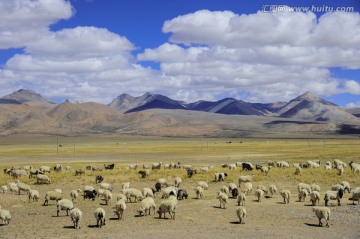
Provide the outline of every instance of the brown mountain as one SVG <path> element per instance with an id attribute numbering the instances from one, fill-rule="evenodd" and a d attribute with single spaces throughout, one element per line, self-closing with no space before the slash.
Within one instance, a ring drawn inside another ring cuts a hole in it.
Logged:
<path id="1" fill-rule="evenodd" d="M 1 98 L 4 100 L 14 100 L 18 102 L 33 106 L 41 106 L 49 108 L 53 107 L 55 104 L 55 103 L 48 100 L 43 97 L 39 94 L 35 92 L 30 90 L 21 89 L 16 92 L 10 94 L 3 97 Z"/>

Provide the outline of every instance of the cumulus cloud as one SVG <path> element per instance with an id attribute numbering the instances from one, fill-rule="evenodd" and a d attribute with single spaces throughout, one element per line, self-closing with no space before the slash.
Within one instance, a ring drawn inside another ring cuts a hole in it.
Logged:
<path id="1" fill-rule="evenodd" d="M 36 41 L 41 36 L 48 33 L 48 27 L 59 20 L 70 18 L 73 14 L 73 10 L 70 2 L 62 0 L 2 0 L 0 3 L 0 49 L 23 47 L 32 42 Z"/>
<path id="2" fill-rule="evenodd" d="M 330 67 L 340 67 L 344 69 L 360 69 L 360 64 L 358 60 L 360 53 L 360 15 L 356 13 L 347 13 L 341 12 L 327 13 L 318 18 L 313 12 L 259 13 L 239 15 L 229 11 L 214 11 L 202 10 L 166 21 L 163 26 L 163 33 L 170 33 L 170 43 L 166 43 L 154 49 L 147 49 L 136 57 L 141 61 L 158 61 L 162 72 L 168 77 L 168 81 L 172 82 L 179 95 L 191 96 L 195 89 L 202 92 L 194 95 L 205 95 L 205 92 L 212 92 L 214 97 L 226 94 L 230 96 L 246 97 L 245 100 L 270 102 L 278 100 L 288 100 L 306 91 L 325 96 L 343 92 L 355 94 L 359 94 L 356 86 L 350 89 L 349 85 L 357 82 L 346 82 L 332 77 Z"/>

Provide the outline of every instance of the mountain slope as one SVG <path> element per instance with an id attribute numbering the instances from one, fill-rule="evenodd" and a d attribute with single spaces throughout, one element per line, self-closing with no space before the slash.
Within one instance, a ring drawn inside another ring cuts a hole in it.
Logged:
<path id="1" fill-rule="evenodd" d="M 4 99 L 9 100 L 13 100 L 17 101 L 21 103 L 24 103 L 28 105 L 35 106 L 52 107 L 56 104 L 55 103 L 48 100 L 43 97 L 39 94 L 33 91 L 21 89 L 16 92 L 10 94 L 3 97 L 1 98 Z"/>

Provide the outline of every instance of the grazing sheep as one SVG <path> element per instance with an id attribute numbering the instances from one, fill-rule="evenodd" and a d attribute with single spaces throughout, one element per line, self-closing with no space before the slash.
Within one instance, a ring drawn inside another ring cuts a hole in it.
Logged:
<path id="1" fill-rule="evenodd" d="M 237 167 L 236 164 L 229 164 L 228 166 L 230 170 L 236 170 Z"/>
<path id="2" fill-rule="evenodd" d="M 135 198 L 135 202 L 141 201 L 143 199 L 143 195 L 142 195 L 141 191 L 135 188 L 131 188 L 123 190 L 123 192 L 125 195 L 127 199 L 127 201 L 128 201 L 132 202 L 132 198 Z"/>
<path id="3" fill-rule="evenodd" d="M 207 166 L 205 167 L 201 167 L 200 169 L 200 173 L 202 173 L 203 174 L 208 172 L 209 168 Z"/>
<path id="4" fill-rule="evenodd" d="M 170 198 L 168 197 L 172 195 L 176 197 L 177 197 L 178 188 L 171 186 L 169 187 L 168 187 L 163 190 L 162 199 Z"/>
<path id="5" fill-rule="evenodd" d="M 273 198 L 274 194 L 278 192 L 277 189 L 276 185 L 273 184 L 269 186 L 269 189 L 270 197 Z"/>
<path id="6" fill-rule="evenodd" d="M 38 201 L 40 195 L 38 191 L 37 190 L 33 190 L 33 189 L 29 191 L 28 194 L 29 202 L 30 202 L 32 198 L 33 203 L 35 200 Z"/>
<path id="7" fill-rule="evenodd" d="M 19 190 L 18 193 L 20 196 L 20 192 L 23 191 L 27 194 L 28 194 L 31 189 L 30 186 L 24 183 L 18 182 L 17 180 L 16 184 Z"/>
<path id="8" fill-rule="evenodd" d="M 276 163 L 277 167 L 282 168 L 289 168 L 290 166 L 288 162 L 284 161 L 277 161 Z"/>
<path id="9" fill-rule="evenodd" d="M 284 204 L 289 204 L 291 196 L 291 192 L 288 190 L 282 190 L 280 193 L 280 194 L 283 198 L 284 200 Z"/>
<path id="10" fill-rule="evenodd" d="M 174 180 L 174 186 L 178 188 L 179 188 L 182 182 L 182 179 L 179 177 L 175 177 Z"/>
<path id="11" fill-rule="evenodd" d="M 218 192 L 217 199 L 219 200 L 220 204 L 220 208 L 222 208 L 222 205 L 225 210 L 226 206 L 226 205 L 228 198 L 227 194 L 226 194 L 222 192 Z"/>
<path id="12" fill-rule="evenodd" d="M 241 185 L 241 183 L 251 182 L 252 181 L 254 176 L 255 176 L 253 173 L 252 175 L 240 176 L 239 175 L 238 182 L 239 188 Z"/>
<path id="13" fill-rule="evenodd" d="M 344 190 L 344 186 L 343 186 L 340 184 L 334 184 L 336 185 L 332 185 L 331 190 L 334 191 L 338 191 L 340 189 Z"/>
<path id="14" fill-rule="evenodd" d="M 117 200 L 115 207 L 115 213 L 118 217 L 118 218 L 120 221 L 123 217 L 124 212 L 126 209 L 126 204 L 124 198 L 119 198 L 121 199 Z"/>
<path id="15" fill-rule="evenodd" d="M 82 192 L 82 190 L 80 189 L 76 189 L 78 190 L 73 190 L 70 192 L 70 196 L 72 200 L 72 202 L 77 202 L 77 198 L 78 198 L 80 192 Z"/>
<path id="16" fill-rule="evenodd" d="M 262 174 L 266 176 L 267 176 L 271 168 L 272 167 L 261 166 L 261 170 L 260 168 Z"/>
<path id="17" fill-rule="evenodd" d="M 304 201 L 304 203 L 306 198 L 309 194 L 309 192 L 304 188 L 302 189 L 301 189 L 298 195 L 299 199 L 299 203 L 300 202 Z"/>
<path id="18" fill-rule="evenodd" d="M 85 171 L 82 169 L 76 169 L 75 172 L 75 176 L 85 174 Z"/>
<path id="19" fill-rule="evenodd" d="M 245 193 L 240 193 L 237 198 L 238 206 L 242 205 L 240 206 L 245 206 L 246 197 Z"/>
<path id="20" fill-rule="evenodd" d="M 321 165 L 316 162 L 309 160 L 307 161 L 308 167 L 309 168 L 319 168 L 320 166 Z"/>
<path id="21" fill-rule="evenodd" d="M 259 185 L 258 184 L 257 189 L 261 189 L 266 195 L 268 193 L 268 189 L 263 185 Z"/>
<path id="22" fill-rule="evenodd" d="M 229 194 L 229 188 L 227 186 L 223 186 L 220 188 L 220 192 L 222 192 L 226 194 Z"/>
<path id="23" fill-rule="evenodd" d="M 310 186 L 311 185 L 309 185 L 305 183 L 299 183 L 297 187 L 298 192 L 299 194 L 302 189 L 306 189 L 309 194 L 312 190 Z"/>
<path id="24" fill-rule="evenodd" d="M 74 169 L 70 166 L 65 166 L 65 170 L 71 170 Z"/>
<path id="25" fill-rule="evenodd" d="M 232 191 L 233 189 L 237 188 L 236 184 L 234 183 L 229 183 L 228 185 L 229 191 Z"/>
<path id="26" fill-rule="evenodd" d="M 82 215 L 83 215 L 79 208 L 74 208 L 70 210 L 70 217 L 72 221 L 74 224 L 74 228 L 76 229 L 80 229 L 80 222 L 82 219 Z"/>
<path id="27" fill-rule="evenodd" d="M 151 209 L 153 209 L 155 214 L 156 205 L 154 199 L 150 197 L 147 197 L 141 201 L 140 208 L 138 211 L 139 215 L 140 215 L 144 214 L 145 216 L 150 215 L 151 215 Z"/>
<path id="28" fill-rule="evenodd" d="M 164 219 L 166 215 L 165 215 L 167 211 L 170 215 L 171 219 L 175 219 L 176 210 L 177 206 L 177 201 L 176 201 L 171 198 L 164 200 L 160 203 L 160 205 L 157 211 L 160 219 L 163 213 L 164 214 Z"/>
<path id="29" fill-rule="evenodd" d="M 51 182 L 51 181 L 48 177 L 47 175 L 40 174 L 36 175 L 37 183 L 38 184 L 45 184 L 43 183 L 50 184 Z"/>
<path id="30" fill-rule="evenodd" d="M 97 175 L 95 178 L 95 183 L 97 184 L 103 182 L 104 178 L 102 175 Z"/>
<path id="31" fill-rule="evenodd" d="M 153 171 L 155 169 L 161 169 L 162 162 L 158 162 L 160 163 L 152 163 L 152 167 Z"/>
<path id="32" fill-rule="evenodd" d="M 155 196 L 151 188 L 143 188 L 142 193 L 144 198 L 149 197 L 150 197 L 154 198 Z"/>
<path id="33" fill-rule="evenodd" d="M 254 167 L 251 163 L 247 162 L 243 162 L 245 163 L 242 163 L 242 170 L 245 171 L 251 171 L 255 168 Z"/>
<path id="34" fill-rule="evenodd" d="M 0 188 L 0 190 L 3 192 L 1 193 L 6 193 L 8 189 L 9 188 L 5 185 L 2 185 Z"/>
<path id="35" fill-rule="evenodd" d="M 334 162 L 334 168 L 338 168 L 341 164 L 345 169 L 347 165 L 345 162 L 344 162 L 338 159 L 335 159 Z"/>
<path id="36" fill-rule="evenodd" d="M 49 174 L 51 171 L 51 167 L 49 166 L 41 166 L 39 170 L 43 172 L 44 173 L 48 172 Z"/>
<path id="37" fill-rule="evenodd" d="M 127 189 L 131 188 L 130 187 L 130 182 L 126 182 L 122 184 L 122 190 Z"/>
<path id="38" fill-rule="evenodd" d="M 142 178 L 145 178 L 149 176 L 150 174 L 150 170 L 148 169 L 144 169 L 146 170 L 141 170 L 137 172 L 141 175 Z"/>
<path id="39" fill-rule="evenodd" d="M 185 198 L 187 199 L 188 198 L 188 194 L 186 190 L 182 189 L 180 189 L 178 190 L 177 199 L 179 200 L 183 200 Z"/>
<path id="40" fill-rule="evenodd" d="M 93 187 L 93 186 L 85 185 L 83 189 L 83 191 L 92 191 L 96 189 Z"/>
<path id="41" fill-rule="evenodd" d="M 239 193 L 238 189 L 236 188 L 234 188 L 231 192 L 232 198 L 235 198 L 233 199 L 237 198 L 237 197 Z"/>
<path id="42" fill-rule="evenodd" d="M 239 223 L 241 224 L 245 224 L 246 210 L 244 206 L 240 206 L 238 207 L 237 207 L 236 211 L 236 215 L 237 215 L 239 219 Z"/>
<path id="43" fill-rule="evenodd" d="M 244 191 L 246 194 L 250 194 L 251 191 L 252 193 L 252 187 L 253 189 L 252 184 L 251 182 L 246 182 L 244 185 Z"/>
<path id="44" fill-rule="evenodd" d="M 354 206 L 355 204 L 355 200 L 358 200 L 358 204 L 359 206 L 360 196 L 360 187 L 356 187 L 356 188 L 352 190 L 352 197 L 351 197 L 353 201 Z"/>
<path id="45" fill-rule="evenodd" d="M 325 206 L 328 206 L 328 201 L 331 200 L 337 200 L 338 204 L 338 206 L 341 206 L 341 202 L 340 201 L 343 196 L 344 192 L 345 191 L 341 188 L 337 191 L 327 191 L 325 194 L 324 200 L 325 202 Z"/>
<path id="46" fill-rule="evenodd" d="M 204 189 L 201 187 L 199 186 L 195 188 L 195 192 L 197 196 L 197 199 L 199 199 L 203 197 L 203 195 Z"/>
<path id="47" fill-rule="evenodd" d="M 10 192 L 13 193 L 19 194 L 19 189 L 16 183 L 10 183 L 6 186 L 8 186 Z"/>
<path id="48" fill-rule="evenodd" d="M 59 172 L 61 172 L 63 170 L 63 166 L 60 164 L 58 164 L 54 166 L 54 171 Z"/>
<path id="49" fill-rule="evenodd" d="M 96 197 L 97 193 L 97 191 L 95 190 L 89 191 L 91 190 L 85 190 L 83 196 L 84 200 L 88 199 L 92 199 L 94 201 Z"/>
<path id="50" fill-rule="evenodd" d="M 97 208 L 94 213 L 95 218 L 97 222 L 97 227 L 101 227 L 100 228 L 104 225 L 105 225 L 106 219 L 106 214 L 104 209 L 102 208 Z"/>
<path id="51" fill-rule="evenodd" d="M 112 194 L 109 190 L 105 190 L 103 194 L 103 198 L 105 202 L 106 205 L 108 205 L 108 203 L 112 198 Z"/>
<path id="52" fill-rule="evenodd" d="M 354 163 L 352 160 L 349 164 L 350 167 L 352 172 L 355 174 L 355 173 L 359 173 L 360 175 L 360 164 Z"/>
<path id="53" fill-rule="evenodd" d="M 313 209 L 312 209 L 316 216 L 318 217 L 319 221 L 319 226 L 321 226 L 323 225 L 321 221 L 321 219 L 325 219 L 326 223 L 326 226 L 329 227 L 329 223 L 328 222 L 330 218 L 331 210 L 327 207 L 322 207 L 316 206 L 318 207 L 313 207 Z"/>
<path id="54" fill-rule="evenodd" d="M 61 210 L 66 210 L 67 216 L 68 216 L 69 211 L 74 208 L 73 203 L 71 200 L 65 199 L 60 199 L 62 200 L 58 200 L 56 206 L 57 204 L 57 216 L 59 216 L 60 209 Z"/>
<path id="55" fill-rule="evenodd" d="M 161 178 L 157 180 L 156 183 L 158 183 L 162 186 L 160 187 L 165 187 L 165 185 L 167 182 L 168 181 L 164 178 Z"/>
<path id="56" fill-rule="evenodd" d="M 274 161 L 269 160 L 268 163 L 267 161 L 268 166 L 275 167 L 276 165 Z"/>
<path id="57" fill-rule="evenodd" d="M 344 190 L 344 194 L 347 189 L 348 193 L 350 193 L 351 189 L 350 183 L 346 181 L 342 181 L 339 183 L 343 186 Z"/>
<path id="58" fill-rule="evenodd" d="M 18 178 L 23 176 L 27 176 L 27 172 L 25 170 L 19 169 L 15 169 L 10 171 L 10 175 L 15 179 L 19 179 Z"/>
<path id="59" fill-rule="evenodd" d="M 29 178 L 33 178 L 32 177 L 34 174 L 35 176 L 39 174 L 43 174 L 45 173 L 40 170 L 38 170 L 31 168 L 29 171 Z"/>
<path id="60" fill-rule="evenodd" d="M 261 203 L 261 199 L 264 197 L 264 193 L 265 194 L 263 190 L 259 189 L 258 188 L 255 192 L 255 196 L 257 197 L 259 203 L 260 201 Z"/>
<path id="61" fill-rule="evenodd" d="M 8 225 L 11 219 L 11 215 L 9 211 L 1 208 L 1 205 L 0 207 L 0 218 L 3 222 L 3 225 Z"/>
<path id="62" fill-rule="evenodd" d="M 215 173 L 215 181 L 224 181 L 225 177 L 229 176 L 226 174 L 228 173 Z"/>
<path id="63" fill-rule="evenodd" d="M 45 196 L 45 200 L 43 205 L 46 206 L 44 205 L 48 205 L 49 200 L 53 200 L 58 201 L 62 199 L 63 197 L 64 196 L 60 193 L 55 191 L 48 191 Z"/>
<path id="64" fill-rule="evenodd" d="M 199 181 L 198 180 L 197 185 L 201 187 L 205 190 L 209 189 L 208 188 L 208 184 L 204 181 Z"/>
<path id="65" fill-rule="evenodd" d="M 344 166 L 342 165 L 338 165 L 337 168 L 339 177 L 340 176 L 344 173 Z"/>
<path id="66" fill-rule="evenodd" d="M 112 185 L 108 183 L 103 182 L 101 183 L 100 184 L 100 188 L 106 190 L 112 191 L 113 189 Z"/>
<path id="67" fill-rule="evenodd" d="M 312 184 L 310 187 L 312 191 L 315 191 L 320 192 L 320 186 L 316 184 Z"/>
<path id="68" fill-rule="evenodd" d="M 311 201 L 313 206 L 316 206 L 316 201 L 319 205 L 320 199 L 320 193 L 317 191 L 313 191 L 309 194 L 310 198 L 310 202 Z"/>
<path id="69" fill-rule="evenodd" d="M 302 169 L 300 166 L 296 166 L 295 169 L 295 175 L 299 175 L 301 173 Z"/>

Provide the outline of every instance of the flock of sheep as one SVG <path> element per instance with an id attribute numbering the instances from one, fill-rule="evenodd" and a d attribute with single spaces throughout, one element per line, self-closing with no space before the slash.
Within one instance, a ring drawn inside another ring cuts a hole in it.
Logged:
<path id="1" fill-rule="evenodd" d="M 181 177 L 174 177 L 171 181 L 163 178 L 158 179 L 154 187 L 146 187 L 141 190 L 130 186 L 130 182 L 126 182 L 121 185 L 121 191 L 116 197 L 116 202 L 113 213 L 121 220 L 127 207 L 127 203 L 132 202 L 139 203 L 138 214 L 145 216 L 157 213 L 159 218 L 166 217 L 167 212 L 171 219 L 175 219 L 177 208 L 180 200 L 188 199 L 188 192 L 181 188 L 182 181 Z M 100 196 L 107 206 L 113 195 L 113 186 L 105 182 L 103 176 L 97 175 L 94 182 L 99 185 L 98 189 L 90 185 L 85 185 L 83 189 L 75 189 L 70 192 L 70 199 L 66 198 L 61 189 L 55 189 L 45 194 L 43 205 L 48 206 L 50 201 L 56 201 L 56 211 L 58 217 L 61 211 L 66 211 L 66 215 L 70 217 L 75 229 L 79 228 L 84 213 L 78 208 L 74 206 L 81 195 L 84 200 L 94 200 Z M 352 189 L 349 182 L 343 181 L 331 187 L 324 195 L 325 206 L 318 206 L 321 198 L 319 185 L 314 184 L 310 185 L 300 182 L 297 187 L 298 200 L 306 202 L 307 197 L 313 206 L 313 211 L 319 220 L 319 226 L 323 226 L 322 219 L 326 222 L 325 226 L 329 227 L 329 221 L 331 212 L 328 204 L 330 200 L 337 200 L 337 206 L 341 206 L 341 199 L 345 192 L 352 193 L 353 204 L 360 199 L 360 186 Z M 246 199 L 253 190 L 254 174 L 239 176 L 237 184 L 233 182 L 220 187 L 216 197 L 219 201 L 219 208 L 225 208 L 230 197 L 237 200 L 236 214 L 240 224 L 244 224 L 247 214 L 245 205 Z M 19 181 L 23 176 L 36 177 L 36 184 L 51 184 L 51 179 L 45 174 L 50 172 L 53 168 L 44 166 L 36 170 L 30 167 L 22 169 L 4 169 L 4 173 L 9 174 L 16 181 L 0 187 L 0 191 L 4 193 L 8 191 L 19 195 L 23 192 L 28 195 L 29 202 L 40 200 L 39 191 L 32 189 L 29 185 Z M 228 168 L 234 170 L 239 167 L 244 171 L 260 170 L 263 175 L 267 175 L 272 167 L 289 168 L 289 164 L 284 161 L 274 162 L 270 161 L 265 165 L 258 165 L 254 166 L 248 162 L 239 162 L 235 164 L 223 164 L 221 168 Z M 268 188 L 260 184 L 254 190 L 254 194 L 260 204 L 265 195 L 270 198 L 279 193 L 283 199 L 284 204 L 289 204 L 292 196 L 290 190 L 285 189 L 278 192 L 277 185 L 271 184 Z M 139 171 L 142 178 L 149 176 L 151 168 L 154 174 L 158 168 L 180 168 L 180 163 L 172 164 L 153 163 L 152 165 L 143 165 L 143 170 Z M 327 160 L 324 166 L 326 170 L 337 170 L 340 175 L 347 169 L 347 164 L 339 160 L 334 160 L 333 164 Z M 101 207 L 94 209 L 94 217 L 99 228 L 106 224 L 106 211 Z M 305 168 L 320 168 L 320 162 L 312 161 L 300 164 L 294 164 L 295 174 L 299 174 Z M 206 181 L 197 181 L 194 190 L 197 199 L 201 199 L 209 186 Z M 194 169 L 189 165 L 184 165 L 190 178 L 195 173 L 208 173 L 209 167 L 202 167 L 198 170 Z M 0 207 L 0 218 L 6 226 L 12 218 L 10 212 Z M 214 182 L 224 181 L 228 174 L 224 172 L 214 174 Z M 360 164 L 350 162 L 349 167 L 353 173 L 360 173 Z M 162 200 L 158 207 L 154 200 L 160 192 Z M 59 164 L 53 167 L 54 171 L 61 172 L 64 168 Z M 137 169 L 139 164 L 130 164 L 127 169 Z M 68 165 L 65 169 L 72 170 Z M 188 171 L 192 172 L 190 176 Z"/>

